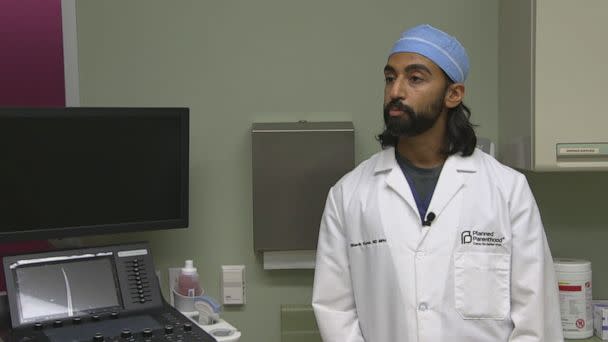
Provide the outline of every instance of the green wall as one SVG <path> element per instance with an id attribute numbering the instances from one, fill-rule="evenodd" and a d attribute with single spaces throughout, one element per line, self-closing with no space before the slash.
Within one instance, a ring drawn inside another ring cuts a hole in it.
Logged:
<path id="1" fill-rule="evenodd" d="M 433 24 L 459 37 L 468 50 L 472 66 L 467 86 L 466 102 L 472 109 L 479 134 L 497 141 L 498 65 L 498 0 L 412 0 L 392 1 L 336 0 L 332 1 L 226 0 L 221 1 L 79 0 L 77 4 L 78 40 L 81 106 L 187 106 L 191 108 L 191 222 L 190 229 L 87 238 L 86 244 L 144 240 L 151 242 L 156 265 L 166 277 L 166 267 L 181 265 L 184 259 L 192 258 L 201 273 L 203 284 L 210 295 L 219 297 L 219 273 L 221 264 L 243 264 L 247 266 L 247 304 L 242 307 L 225 309 L 224 317 L 243 332 L 245 342 L 280 342 L 280 303 L 310 303 L 313 270 L 263 271 L 260 256 L 253 253 L 252 227 L 250 130 L 251 122 L 313 120 L 325 121 L 352 120 L 356 129 L 355 142 L 357 163 L 380 149 L 373 137 L 382 127 L 381 110 L 383 83 L 382 70 L 391 46 L 405 28 L 422 23 Z M 542 179 L 537 184 L 545 191 L 553 191 Z M 578 197 L 573 205 L 577 209 L 583 197 Z"/>
<path id="2" fill-rule="evenodd" d="M 592 261 L 593 279 L 593 298 L 598 299 L 608 299 L 608 271 L 603 263 L 606 259 L 606 243 L 608 243 L 608 232 L 607 225 L 608 217 L 607 202 L 603 195 L 608 189 L 608 172 L 538 173 L 525 172 L 540 209 L 552 252 L 554 257 L 561 257 L 585 259 Z"/>

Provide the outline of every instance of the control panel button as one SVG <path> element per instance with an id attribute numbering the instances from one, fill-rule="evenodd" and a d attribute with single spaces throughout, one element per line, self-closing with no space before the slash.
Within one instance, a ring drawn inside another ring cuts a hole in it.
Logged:
<path id="1" fill-rule="evenodd" d="M 104 340 L 104 336 L 100 333 L 96 333 L 93 338 L 92 341 L 95 342 L 103 342 Z"/>
<path id="2" fill-rule="evenodd" d="M 33 327 L 36 330 L 41 330 L 43 328 L 43 324 L 40 322 L 36 322 Z"/>
<path id="3" fill-rule="evenodd" d="M 184 323 L 183 328 L 183 330 L 187 332 L 192 331 L 192 324 L 188 323 Z"/>
<path id="4" fill-rule="evenodd" d="M 132 337 L 133 334 L 132 333 L 129 329 L 123 329 L 120 336 L 123 338 L 128 338 Z"/>
<path id="5" fill-rule="evenodd" d="M 153 333 L 151 329 L 147 328 L 143 330 L 142 335 L 145 338 L 152 337 L 153 335 Z"/>
<path id="6" fill-rule="evenodd" d="M 53 322 L 53 327 L 58 328 L 58 327 L 62 327 L 63 326 L 63 322 L 61 320 L 57 320 Z"/>
<path id="7" fill-rule="evenodd" d="M 92 318 L 91 319 L 94 321 L 98 321 L 102 318 L 98 315 L 94 315 L 90 317 Z"/>
<path id="8" fill-rule="evenodd" d="M 174 330 L 173 326 L 169 325 L 166 325 L 165 328 L 165 334 L 171 334 L 175 331 Z"/>
<path id="9" fill-rule="evenodd" d="M 113 312 L 110 314 L 110 318 L 115 319 L 117 319 L 119 317 L 119 313 L 117 312 Z"/>
<path id="10" fill-rule="evenodd" d="M 82 318 L 80 317 L 75 317 L 77 318 L 73 318 L 72 323 L 75 325 L 81 324 L 82 322 Z"/>

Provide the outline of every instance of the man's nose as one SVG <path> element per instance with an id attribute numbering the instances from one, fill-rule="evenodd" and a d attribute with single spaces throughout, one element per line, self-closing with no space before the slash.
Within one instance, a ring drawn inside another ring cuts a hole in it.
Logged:
<path id="1" fill-rule="evenodd" d="M 397 78 L 390 87 L 389 92 L 389 96 L 391 100 L 399 99 L 404 100 L 406 97 L 406 90 L 404 85 L 401 79 Z"/>

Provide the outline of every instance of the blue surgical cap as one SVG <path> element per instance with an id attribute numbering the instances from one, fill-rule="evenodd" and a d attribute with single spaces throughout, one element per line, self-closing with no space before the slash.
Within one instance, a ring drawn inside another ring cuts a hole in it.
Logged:
<path id="1" fill-rule="evenodd" d="M 437 65 L 455 82 L 461 83 L 465 81 L 469 70 L 469 63 L 467 54 L 464 48 L 457 39 L 438 29 L 426 24 L 414 27 L 402 33 L 401 38 L 395 42 L 390 54 L 405 52 L 417 53 L 431 60 Z"/>

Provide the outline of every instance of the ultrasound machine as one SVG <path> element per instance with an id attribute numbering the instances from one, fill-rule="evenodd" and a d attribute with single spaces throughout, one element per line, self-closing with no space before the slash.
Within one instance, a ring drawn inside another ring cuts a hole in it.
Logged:
<path id="1" fill-rule="evenodd" d="M 188 228 L 189 216 L 189 108 L 118 108 L 70 107 L 64 108 L 0 108 L 0 153 L 3 157 L 0 178 L 0 238 L 2 244 L 19 241 L 40 240 L 165 229 Z M 156 274 L 151 251 L 146 242 L 119 245 L 48 251 L 2 257 L 8 293 L 0 295 L 0 342 L 40 341 L 44 342 L 217 341 L 196 324 L 164 301 Z"/>
<path id="2" fill-rule="evenodd" d="M 10 312 L 11 329 L 7 336 L 8 342 L 40 341 L 45 342 L 72 342 L 183 341 L 217 341 L 196 324 L 169 305 L 162 298 L 149 247 L 146 243 L 130 244 L 47 252 L 7 257 L 3 259 Z"/>

